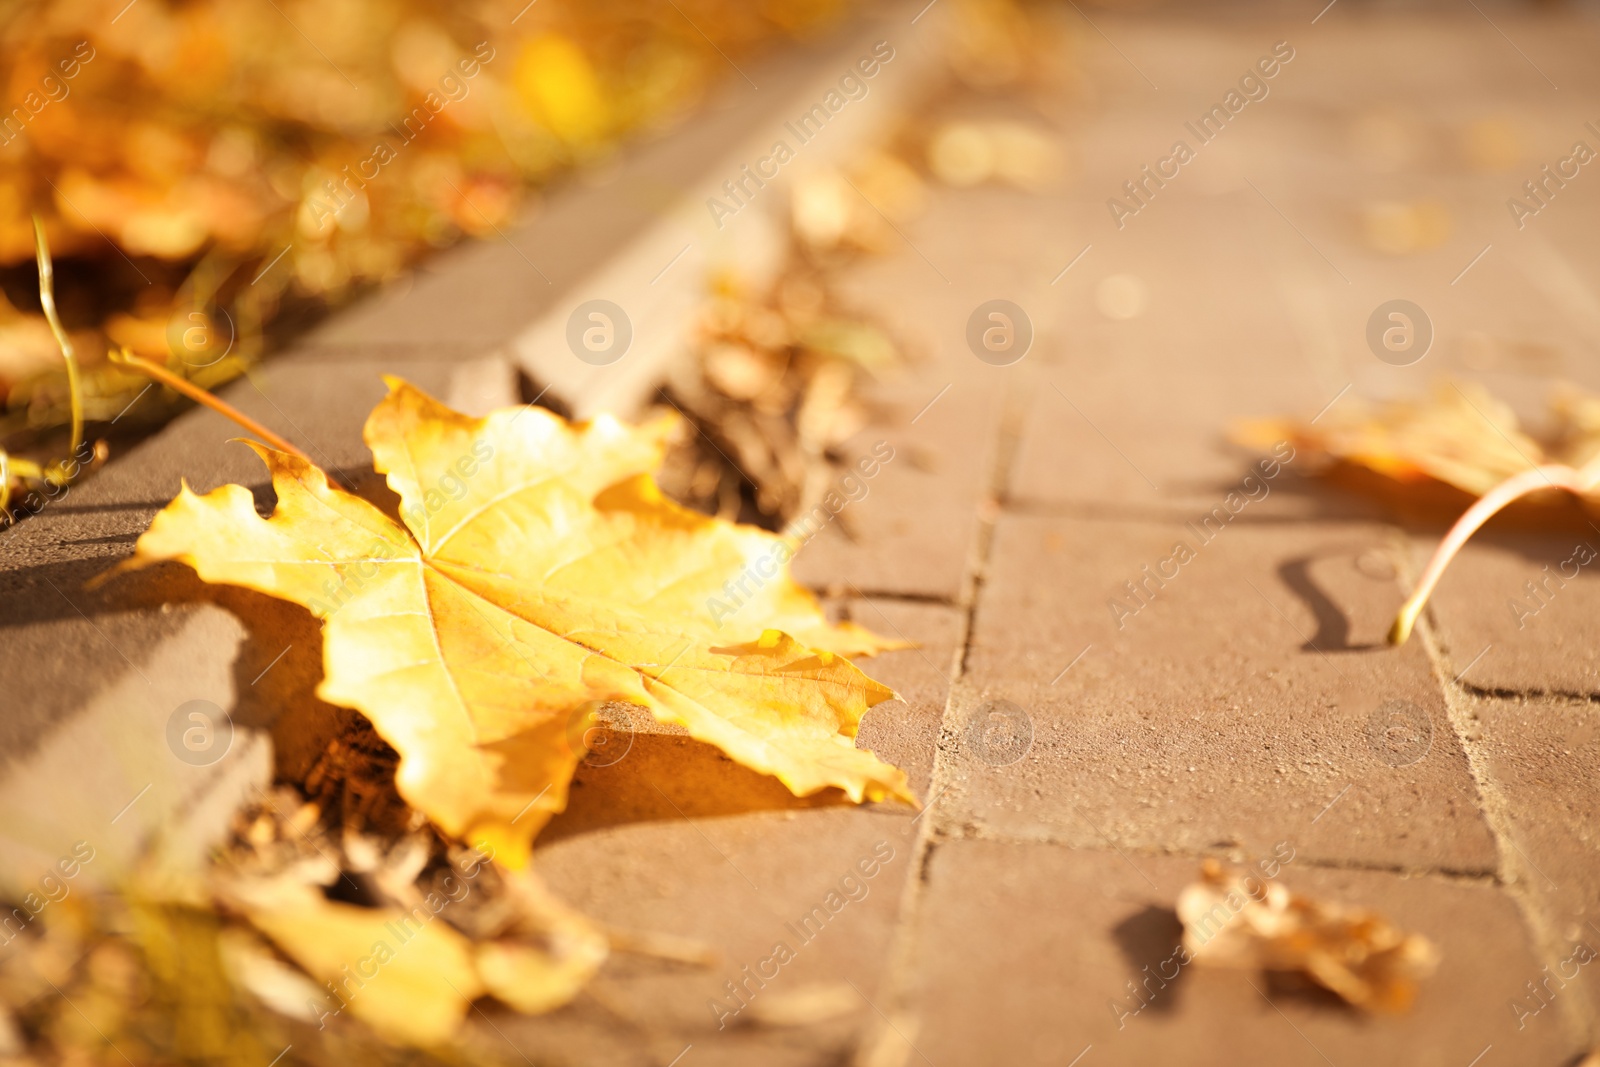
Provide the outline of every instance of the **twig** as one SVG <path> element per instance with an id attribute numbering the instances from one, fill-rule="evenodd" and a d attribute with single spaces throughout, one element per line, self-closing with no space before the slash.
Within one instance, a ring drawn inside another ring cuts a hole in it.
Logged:
<path id="1" fill-rule="evenodd" d="M 721 958 L 715 949 L 701 941 L 667 934 L 630 930 L 607 926 L 601 929 L 613 950 L 669 961 L 704 967 L 714 966 Z"/>
<path id="2" fill-rule="evenodd" d="M 1580 496 L 1600 484 L 1600 457 L 1579 469 L 1564 465 L 1549 465 L 1536 467 L 1513 476 L 1496 486 L 1477 500 L 1449 530 L 1431 558 L 1412 594 L 1399 610 L 1388 635 L 1390 644 L 1401 645 L 1407 640 L 1421 611 L 1449 563 L 1474 532 L 1496 513 L 1517 499 L 1545 488 L 1560 488 Z"/>
<path id="3" fill-rule="evenodd" d="M 158 364 L 137 356 L 124 348 L 107 354 L 108 358 L 117 365 L 131 367 L 202 405 L 208 407 L 233 421 L 250 433 L 256 435 L 273 448 L 294 455 L 315 466 L 315 462 L 302 450 L 216 396 Z"/>

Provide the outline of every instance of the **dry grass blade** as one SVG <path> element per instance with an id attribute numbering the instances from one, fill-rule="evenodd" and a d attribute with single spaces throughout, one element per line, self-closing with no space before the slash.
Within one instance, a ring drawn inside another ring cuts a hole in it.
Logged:
<path id="1" fill-rule="evenodd" d="M 33 218 L 39 279 L 39 287 L 42 309 L 61 352 L 66 368 L 71 399 L 71 441 L 69 455 L 77 456 L 82 441 L 83 425 L 82 389 L 76 354 L 71 341 L 60 321 L 54 297 L 54 269 L 41 218 L 36 213 Z"/>

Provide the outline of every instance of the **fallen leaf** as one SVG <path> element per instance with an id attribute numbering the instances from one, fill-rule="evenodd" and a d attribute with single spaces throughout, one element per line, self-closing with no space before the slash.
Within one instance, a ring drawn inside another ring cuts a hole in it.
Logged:
<path id="1" fill-rule="evenodd" d="M 255 950 L 240 931 L 229 932 L 230 963 L 248 988 L 276 1011 L 320 1024 L 347 1011 L 387 1038 L 419 1046 L 435 1045 L 454 1036 L 473 1000 L 487 993 L 519 1011 L 542 1014 L 568 1003 L 593 976 L 607 956 L 606 939 L 590 923 L 554 899 L 525 871 L 512 886 L 525 936 L 474 942 L 441 917 L 454 899 L 435 894 L 411 907 L 370 908 L 330 901 L 312 887 L 290 879 L 235 879 L 224 883 L 223 898 L 307 974 L 323 985 L 314 987 Z"/>
<path id="2" fill-rule="evenodd" d="M 1416 201 L 1381 201 L 1364 204 L 1360 211 L 1362 236 L 1368 245 L 1377 251 L 1396 256 L 1409 254 L 1437 247 L 1450 237 L 1453 222 L 1448 208 L 1437 200 L 1425 199 Z"/>
<path id="3" fill-rule="evenodd" d="M 598 970 L 608 955 L 608 939 L 589 920 L 562 904 L 528 871 L 507 876 L 505 888 L 516 909 L 515 935 L 479 943 L 475 949 L 475 966 L 486 991 L 511 1007 L 528 1014 L 544 1013 L 568 1003 Z"/>
<path id="4" fill-rule="evenodd" d="M 1345 463 L 1371 470 L 1407 488 L 1403 504 L 1412 505 L 1416 487 L 1435 481 L 1478 497 L 1448 531 L 1392 625 L 1388 639 L 1392 644 L 1403 644 L 1449 562 L 1477 529 L 1500 511 L 1527 497 L 1545 504 L 1559 492 L 1569 493 L 1591 513 L 1600 502 L 1600 399 L 1569 386 L 1558 389 L 1551 400 L 1549 425 L 1537 436 L 1522 429 L 1513 411 L 1478 384 L 1443 381 L 1423 401 L 1393 401 L 1375 406 L 1355 398 L 1329 407 L 1311 424 L 1285 420 L 1261 420 L 1237 425 L 1232 436 L 1237 443 L 1256 448 L 1287 440 L 1314 462 Z"/>
<path id="5" fill-rule="evenodd" d="M 300 967 L 329 991 L 324 1009 L 335 1015 L 347 1010 L 382 1034 L 413 1044 L 431 1045 L 453 1036 L 473 1000 L 485 991 L 476 971 L 471 941 L 424 910 L 425 921 L 397 908 L 365 908 L 327 900 L 314 891 L 298 887 L 243 904 L 248 920 Z"/>
<path id="6" fill-rule="evenodd" d="M 219 956 L 225 972 L 234 983 L 254 996 L 265 1005 L 280 1014 L 305 1022 L 316 1023 L 322 1011 L 333 1006 L 325 1004 L 328 992 L 301 970 L 285 962 L 257 936 L 241 928 L 227 928 L 219 934 L 217 944 Z"/>
<path id="7" fill-rule="evenodd" d="M 1417 982 L 1431 974 L 1437 963 L 1438 951 L 1425 937 L 1403 932 L 1375 913 L 1292 893 L 1281 883 L 1227 872 L 1214 860 L 1206 860 L 1200 879 L 1181 892 L 1176 909 L 1184 928 L 1184 947 L 1191 959 L 1208 965 L 1303 973 L 1354 1006 L 1378 1012 L 1406 1011 L 1414 999 Z"/>
<path id="8" fill-rule="evenodd" d="M 1524 137 L 1518 125 L 1508 117 L 1497 116 L 1481 118 L 1470 123 L 1460 134 L 1460 145 L 1462 153 L 1473 169 L 1481 172 L 1502 173 L 1512 171 L 1522 162 Z"/>
<path id="9" fill-rule="evenodd" d="M 1234 435 L 1241 443 L 1257 446 L 1287 439 L 1310 456 L 1343 461 L 1367 468 L 1404 484 L 1432 478 L 1479 497 L 1508 478 L 1543 464 L 1561 463 L 1579 467 L 1600 452 L 1600 399 L 1569 389 L 1558 392 L 1551 404 L 1552 425 L 1536 438 L 1524 429 L 1510 407 L 1476 383 L 1443 381 L 1424 399 L 1373 404 L 1354 397 L 1345 398 L 1324 413 L 1314 425 L 1287 420 L 1267 420 L 1243 424 Z"/>
<path id="10" fill-rule="evenodd" d="M 665 500 L 648 473 L 661 462 L 665 425 L 632 429 L 607 416 L 576 425 L 535 406 L 507 409 L 477 420 L 454 412 L 399 379 L 388 379 L 391 391 L 368 418 L 364 436 L 400 505 L 401 524 L 367 501 L 331 485 L 323 471 L 298 457 L 252 444 L 271 472 L 278 505 L 269 519 L 258 516 L 250 490 L 231 484 L 200 497 L 185 485 L 136 545 L 134 564 L 180 559 L 207 581 L 245 586 L 301 604 L 324 620 L 324 700 L 360 710 L 401 757 L 395 783 L 402 797 L 449 834 L 483 846 L 507 868 L 525 866 L 533 835 L 563 807 L 595 701 L 618 700 L 640 705 L 755 770 L 774 775 L 799 796 L 836 786 L 856 801 L 912 797 L 904 773 L 853 744 L 865 710 L 895 695 L 842 657 L 895 646 L 860 627 L 829 625 L 815 600 L 786 575 L 792 543 L 770 533 L 701 516 Z"/>
<path id="11" fill-rule="evenodd" d="M 777 993 L 752 1001 L 749 1007 L 750 1017 L 757 1024 L 774 1027 L 800 1027 L 813 1026 L 860 1011 L 867 1006 L 860 993 L 848 982 L 835 981 L 810 983 L 788 991 Z"/>

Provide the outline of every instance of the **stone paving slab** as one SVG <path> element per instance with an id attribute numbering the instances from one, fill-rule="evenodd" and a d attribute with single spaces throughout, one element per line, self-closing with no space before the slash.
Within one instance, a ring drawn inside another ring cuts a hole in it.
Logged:
<path id="1" fill-rule="evenodd" d="M 1240 203 L 1196 201 L 1155 204 L 1121 233 L 1109 228 L 1080 263 L 1048 291 L 1064 342 L 1056 364 L 1033 367 L 1028 416 L 1011 493 L 1019 502 L 1162 502 L 1208 495 L 1216 485 L 1236 480 L 1250 459 L 1224 442 L 1230 423 L 1237 419 L 1294 413 L 1314 414 L 1345 382 L 1319 383 L 1295 352 L 1295 335 L 1273 301 L 1246 296 L 1271 289 L 1260 257 L 1250 245 L 1232 239 L 1247 218 Z M 1127 293 L 1125 305 L 1109 302 L 1107 294 Z M 1112 318 L 1106 308 L 1121 314 L 1138 307 L 1132 318 Z"/>
<path id="2" fill-rule="evenodd" d="M 969 822 L 985 834 L 1056 839 L 1078 844 L 1200 851 L 1228 843 L 1259 849 L 1287 836 L 1308 855 L 1335 862 L 1490 873 L 1494 870 L 1495 844 L 1463 792 L 1472 784 L 1422 645 L 1394 650 L 1381 643 L 1401 593 L 1381 563 L 1386 531 L 1372 525 L 1253 524 L 1247 511 L 1205 545 L 1181 527 L 1006 514 L 999 522 L 956 722 L 978 715 L 987 701 L 1011 700 L 1031 719 L 1034 741 L 1025 759 L 990 767 L 978 745 L 955 762 L 949 818 Z M 1173 544 L 1185 536 L 1197 554 L 1160 588 L 1142 569 L 1173 558 Z M 1391 750 L 1386 716 L 1375 743 L 1371 723 L 1394 708 L 1410 732 Z M 1134 600 L 1122 583 L 1143 581 L 1150 592 Z"/>
<path id="3" fill-rule="evenodd" d="M 1437 625 L 1453 673 L 1474 687 L 1498 692 L 1540 692 L 1585 695 L 1600 691 L 1600 583 L 1595 576 L 1595 564 L 1600 561 L 1600 534 L 1578 527 L 1567 533 L 1536 533 L 1518 530 L 1480 532 L 1451 564 L 1427 609 Z M 1417 536 L 1413 542 L 1414 567 L 1419 571 L 1437 545 L 1438 536 Z"/>
<path id="4" fill-rule="evenodd" d="M 904 701 L 883 704 L 867 712 L 856 743 L 906 771 L 914 794 L 929 797 L 934 752 L 949 693 L 949 683 L 963 636 L 962 613 L 940 606 L 870 598 L 849 603 L 853 620 L 883 635 L 914 642 L 917 647 L 857 661 L 859 667 L 876 680 L 892 687 Z"/>
<path id="5" fill-rule="evenodd" d="M 555 891 L 601 922 L 633 932 L 666 933 L 704 943 L 718 954 L 717 963 L 699 968 L 639 957 L 620 956 L 605 971 L 602 994 L 628 1022 L 668 1047 L 694 1043 L 697 1055 L 720 1055 L 725 1063 L 787 1049 L 795 1057 L 777 1062 L 836 1062 L 880 995 L 902 889 L 912 867 L 913 816 L 903 809 L 891 813 L 836 806 L 804 808 L 801 803 L 776 799 L 771 809 L 730 815 L 731 807 L 701 804 L 701 774 L 673 759 L 653 764 L 632 757 L 615 769 L 647 779 L 663 802 L 646 822 L 627 811 L 609 828 L 564 837 L 559 817 L 539 843 L 534 860 Z M 820 985 L 852 987 L 861 998 L 824 1026 L 789 1029 L 763 1025 L 757 1018 L 773 1003 Z M 504 1024 L 531 1055 L 545 1027 L 538 1020 Z M 745 989 L 742 999 L 729 994 L 728 981 Z"/>
<path id="6" fill-rule="evenodd" d="M 1585 56 L 1594 28 L 1564 13 L 1537 20 L 1491 8 L 1515 47 L 1475 12 L 1402 16 L 1340 3 L 1312 25 L 1301 8 L 1152 15 L 1095 11 L 1079 42 L 1096 93 L 1053 102 L 1074 171 L 1046 194 L 942 189 L 896 250 L 856 270 L 846 292 L 911 342 L 910 374 L 879 388 L 886 415 L 850 446 L 891 439 L 898 457 L 797 559 L 798 574 L 862 624 L 921 644 L 861 665 L 906 697 L 867 715 L 859 742 L 906 768 L 926 808 L 846 807 L 831 795 L 800 799 L 679 734 L 642 722 L 579 771 L 570 808 L 541 836 L 535 862 L 560 896 L 613 928 L 694 938 L 719 953 L 710 969 L 622 951 L 576 1004 L 542 1019 L 495 1018 L 502 1039 L 531 1062 L 693 1064 L 1240 1063 L 1570 1064 L 1600 1011 L 1588 973 L 1534 1015 L 1512 1006 L 1572 949 L 1594 917 L 1594 718 L 1589 701 L 1476 698 L 1458 688 L 1591 693 L 1584 575 L 1519 631 L 1484 603 L 1523 581 L 1555 540 L 1490 537 L 1470 548 L 1439 592 L 1436 639 L 1390 651 L 1380 640 L 1401 598 L 1394 553 L 1422 551 L 1381 504 L 1302 480 L 1294 467 L 1122 622 L 1106 605 L 1235 488 L 1253 458 L 1221 443 L 1233 417 L 1313 414 L 1346 387 L 1374 397 L 1415 389 L 1442 369 L 1479 370 L 1528 411 L 1558 374 L 1600 382 L 1587 194 L 1563 196 L 1533 233 L 1508 230 L 1502 200 L 1521 172 L 1445 180 L 1460 125 L 1502 106 L 1533 122 L 1525 161 L 1563 143 L 1600 76 Z M 157 727 L 179 698 L 200 695 L 235 708 L 246 741 L 260 741 L 274 706 L 325 719 L 326 709 L 303 703 L 321 656 L 313 623 L 263 596 L 204 588 L 169 567 L 85 593 L 80 582 L 120 557 L 185 474 L 197 488 L 263 479 L 228 425 L 205 412 L 185 416 L 29 522 L 2 535 L 0 667 L 33 680 L 24 711 L 0 723 L 0 812 L 28 811 L 70 786 L 80 801 L 6 839 L 8 866 L 42 865 L 89 820 L 142 834 L 205 787 L 239 796 L 266 778 L 264 744 L 241 744 L 238 774 L 193 781 L 173 772 L 114 825 L 107 821 L 144 768 L 117 741 L 137 734 L 158 764 Z M 602 231 L 619 242 L 660 211 L 694 154 L 751 118 L 735 108 L 641 153 L 524 232 L 446 257 L 227 395 L 366 488 L 371 465 L 358 430 L 387 370 L 478 408 L 514 399 L 498 350 L 555 307 L 530 297 L 549 237 L 575 244 L 570 280 L 596 277 L 614 254 L 582 243 Z M 1283 878 L 1294 888 L 1377 909 L 1439 942 L 1445 961 L 1409 1017 L 1368 1020 L 1301 986 L 1194 969 L 1126 1024 L 1109 1006 L 1177 937 L 1171 905 L 1204 854 L 1250 856 L 1284 842 L 1297 851 Z M 1119 232 L 1103 201 L 1280 36 L 1302 50 L 1267 101 Z M 1446 199 L 1456 227 L 1444 245 L 1391 260 L 1361 242 L 1356 216 L 1366 201 L 1430 194 Z M 1409 369 L 1378 366 L 1361 337 L 1371 307 L 1403 291 L 1435 312 L 1441 348 Z M 1035 350 L 1010 369 L 980 364 L 963 340 L 971 309 L 998 294 L 1024 303 L 1039 330 Z M 709 1003 L 819 904 L 829 918 L 725 1029 Z M 793 993 L 844 983 L 861 999 L 817 1025 L 784 1030 L 752 1020 Z M 1406 166 L 1386 172 L 1350 146 L 1356 123 L 1393 111 L 1422 147 Z M 830 907 L 834 890 L 881 840 L 895 850 L 858 899 Z M 1117 318 L 1107 299 L 1131 275 L 1144 290 L 1143 311 Z M 996 699 L 1019 707 L 973 732 L 967 720 Z M 277 749 L 279 767 L 302 767 L 317 746 Z M 1516 48 L 1525 48 L 1564 88 L 1552 93 Z M 1454 274 L 1491 241 L 1494 251 L 1453 286 Z"/>
<path id="7" fill-rule="evenodd" d="M 1481 746 L 1509 818 L 1513 865 L 1520 879 L 1519 890 L 1537 901 L 1549 955 L 1557 961 L 1571 960 L 1579 943 L 1600 953 L 1600 901 L 1596 900 L 1595 886 L 1600 883 L 1600 805 L 1593 787 L 1600 774 L 1600 718 L 1592 701 L 1542 698 L 1478 698 L 1467 705 L 1482 735 Z M 1581 959 L 1558 970 L 1550 991 L 1572 992 L 1600 1009 L 1600 980 Z M 1574 971 L 1583 972 L 1568 990 L 1561 977 L 1571 978 Z M 1538 1005 L 1524 997 L 1530 1009 Z"/>
<path id="8" fill-rule="evenodd" d="M 997 1064 L 1100 1064 L 1239 1064 L 1249 1050 L 1284 1065 L 1363 1064 L 1462 1067 L 1493 1045 L 1496 1062 L 1543 1067 L 1565 1066 L 1579 1049 L 1553 1011 L 1519 1031 L 1507 1004 L 1524 978 L 1538 978 L 1541 971 L 1514 905 L 1492 886 L 1305 865 L 1299 855 L 1280 870 L 1279 880 L 1293 890 L 1379 909 L 1394 921 L 1435 941 L 1444 960 L 1437 975 L 1422 986 L 1413 1013 L 1398 1018 L 1363 1017 L 1330 1003 L 1327 995 L 1255 974 L 1167 964 L 1182 937 L 1170 903 L 1199 870 L 1194 859 L 1119 854 L 1114 851 L 953 840 L 938 846 L 931 859 L 911 984 L 916 1048 L 931 1064 Z M 1146 968 L 1179 976 L 1163 988 L 1152 980 L 1142 1010 L 1128 983 L 1143 983 Z M 1020 923 L 996 923 L 1004 915 L 1026 916 Z"/>
<path id="9" fill-rule="evenodd" d="M 848 595 L 886 594 L 955 602 L 961 594 L 976 531 L 974 517 L 986 499 L 1001 411 L 1001 381 L 963 382 L 955 374 L 941 382 L 940 368 L 919 374 L 916 381 L 877 389 L 876 396 L 900 415 L 895 424 L 867 428 L 839 449 L 844 456 L 858 458 L 893 453 L 871 480 L 837 478 L 831 487 L 845 499 L 858 495 L 804 545 L 794 558 L 791 571 L 802 584 Z"/>

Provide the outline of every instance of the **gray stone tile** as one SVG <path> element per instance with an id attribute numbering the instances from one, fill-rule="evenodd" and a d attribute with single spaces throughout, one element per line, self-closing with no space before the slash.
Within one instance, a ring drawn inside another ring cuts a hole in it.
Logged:
<path id="1" fill-rule="evenodd" d="M 997 700 L 1013 702 L 1032 725 L 1031 748 L 1013 763 L 1017 742 L 967 740 L 956 750 L 945 817 L 1000 835 L 1195 851 L 1230 843 L 1261 849 L 1287 838 L 1310 857 L 1357 864 L 1488 872 L 1495 868 L 1494 842 L 1462 788 L 1470 785 L 1465 758 L 1445 717 L 1440 689 L 1421 646 L 1390 649 L 1381 640 L 1401 596 L 1381 555 L 1387 539 L 1383 526 L 1254 522 L 1248 509 L 1204 546 L 1181 528 L 1151 524 L 1009 515 L 1002 517 L 976 620 L 968 677 L 961 684 L 956 723 L 983 722 Z M 1185 536 L 1196 554 L 1160 587 L 1143 572 L 1172 557 L 1174 543 Z M 1143 607 L 1126 592 L 1129 581 L 1147 582 Z"/>
<path id="2" fill-rule="evenodd" d="M 1407 1015 L 1364 1017 L 1312 986 L 1190 964 L 1164 986 L 1157 977 L 1138 998 L 1129 987 L 1144 982 L 1147 966 L 1164 974 L 1182 937 L 1172 908 L 1179 891 L 1199 873 L 1193 859 L 981 841 L 953 841 L 939 845 L 931 861 L 919 922 L 912 997 L 917 1049 L 933 1063 L 1000 1064 L 1066 1064 L 1081 1055 L 1083 1064 L 1235 1064 L 1261 1053 L 1282 1064 L 1356 1063 L 1462 1067 L 1491 1045 L 1504 1062 L 1559 1067 L 1579 1050 L 1555 1018 L 1536 1019 L 1519 1031 L 1507 1004 L 1524 979 L 1541 975 L 1515 907 L 1498 889 L 1431 878 L 1407 879 L 1384 873 L 1283 865 L 1278 880 L 1298 892 L 1378 911 L 1403 928 L 1423 933 L 1441 949 L 1441 964 Z"/>
<path id="3" fill-rule="evenodd" d="M 1542 532 L 1499 526 L 1479 532 L 1450 565 L 1426 609 L 1437 628 L 1453 676 L 1459 675 L 1462 682 L 1485 690 L 1585 694 L 1600 690 L 1600 533 L 1573 522 L 1568 533 Z M 1419 572 L 1436 547 L 1441 533 L 1431 531 L 1411 537 L 1414 566 Z"/>

